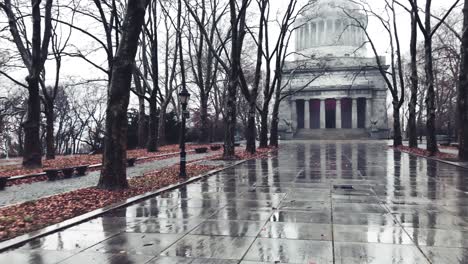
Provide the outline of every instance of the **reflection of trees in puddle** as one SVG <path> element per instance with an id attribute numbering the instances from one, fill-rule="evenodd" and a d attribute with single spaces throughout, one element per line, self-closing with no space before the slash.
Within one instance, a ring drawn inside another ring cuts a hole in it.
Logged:
<path id="1" fill-rule="evenodd" d="M 118 235 L 119 247 L 123 249 L 131 248 L 131 245 L 128 245 L 128 241 L 126 235 L 125 237 L 125 232 L 120 233 L 121 230 L 125 230 L 127 223 L 127 213 L 126 209 L 124 210 L 116 210 L 112 217 L 102 217 L 102 229 L 105 237 L 111 237 L 107 239 L 100 243 L 104 249 L 111 249 L 116 245 L 111 242 L 117 238 L 115 235 L 118 231 L 121 235 Z M 106 255 L 109 264 L 128 263 L 133 263 L 126 253 L 118 255 L 118 260 L 116 255 Z M 120 252 L 111 252 L 114 253 L 122 253 Z M 113 238 L 110 236 L 115 236 Z"/>
<path id="2" fill-rule="evenodd" d="M 417 157 L 413 156 L 409 156 L 409 171 L 408 169 L 409 174 L 410 182 L 409 180 L 410 188 L 410 196 L 413 197 L 417 197 L 418 194 L 417 189 L 417 180 L 418 176 L 417 165 Z"/>

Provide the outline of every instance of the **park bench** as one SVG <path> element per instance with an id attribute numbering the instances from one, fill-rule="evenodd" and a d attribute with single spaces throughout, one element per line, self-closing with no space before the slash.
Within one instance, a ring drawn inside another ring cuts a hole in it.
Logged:
<path id="1" fill-rule="evenodd" d="M 136 159 L 137 158 L 128 158 L 127 161 L 128 167 L 133 167 L 135 165 Z"/>
<path id="2" fill-rule="evenodd" d="M 66 168 L 62 168 L 61 170 L 63 174 L 63 177 L 66 179 L 68 179 L 72 177 L 73 175 L 73 173 L 75 169 L 72 167 L 68 167 Z"/>
<path id="3" fill-rule="evenodd" d="M 0 177 L 0 190 L 4 190 L 6 186 L 7 182 L 9 178 L 10 177 Z"/>
<path id="4" fill-rule="evenodd" d="M 214 145 L 210 146 L 210 148 L 212 151 L 216 151 L 221 149 L 221 146 L 219 145 Z"/>
<path id="5" fill-rule="evenodd" d="M 195 148 L 195 152 L 199 154 L 202 153 L 206 153 L 208 149 L 209 148 L 203 147 L 199 147 L 201 148 Z"/>
<path id="6" fill-rule="evenodd" d="M 85 175 L 87 170 L 89 166 L 85 165 L 81 166 L 75 167 L 78 176 L 83 176 Z"/>
<path id="7" fill-rule="evenodd" d="M 67 179 L 73 177 L 74 172 L 76 171 L 76 175 L 79 176 L 84 176 L 89 166 L 87 165 L 78 165 L 80 166 L 69 167 L 58 169 L 48 169 L 44 170 L 49 181 L 53 181 L 59 178 L 60 176 L 60 171 L 63 175 L 63 178 Z"/>
<path id="8" fill-rule="evenodd" d="M 57 179 L 59 177 L 59 173 L 60 169 L 48 169 L 44 170 L 49 181 L 53 181 Z"/>
<path id="9" fill-rule="evenodd" d="M 443 146 L 448 146 L 450 143 L 450 137 L 447 135 L 436 135 L 436 139 L 439 144 Z"/>

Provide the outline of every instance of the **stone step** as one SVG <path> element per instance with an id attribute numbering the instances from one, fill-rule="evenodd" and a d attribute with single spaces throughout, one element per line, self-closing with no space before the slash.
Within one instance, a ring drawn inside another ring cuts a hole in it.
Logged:
<path id="1" fill-rule="evenodd" d="M 364 129 L 299 129 L 296 133 L 294 137 L 295 139 L 316 140 L 322 139 L 333 140 L 340 140 L 363 139 L 369 139 L 370 137 L 368 132 Z"/>

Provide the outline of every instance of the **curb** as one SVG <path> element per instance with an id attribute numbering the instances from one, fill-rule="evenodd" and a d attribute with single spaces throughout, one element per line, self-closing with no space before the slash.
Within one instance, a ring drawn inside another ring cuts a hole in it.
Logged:
<path id="1" fill-rule="evenodd" d="M 169 191 L 213 175 L 220 172 L 239 165 L 254 158 L 236 161 L 235 163 L 222 168 L 212 170 L 200 175 L 190 178 L 183 182 L 176 183 L 151 192 L 145 193 L 128 199 L 122 202 L 116 203 L 84 214 L 64 221 L 29 233 L 24 234 L 6 241 L 0 242 L 0 253 L 13 248 L 18 247 L 30 241 L 62 230 L 87 221 L 113 210 L 119 209 L 160 194 L 164 192 Z"/>
<path id="2" fill-rule="evenodd" d="M 445 160 L 437 158 L 426 156 L 410 152 L 399 150 L 401 149 L 397 149 L 393 148 L 393 150 L 396 150 L 402 153 L 407 153 L 405 154 L 412 155 L 418 157 L 424 158 L 430 160 L 436 161 L 450 165 L 465 169 L 468 169 L 468 166 L 462 165 L 458 163 Z"/>

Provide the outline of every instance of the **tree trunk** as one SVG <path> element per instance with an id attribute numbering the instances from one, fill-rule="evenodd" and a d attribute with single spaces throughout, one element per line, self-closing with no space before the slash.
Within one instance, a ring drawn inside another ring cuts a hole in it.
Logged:
<path id="1" fill-rule="evenodd" d="M 425 65 L 426 79 L 427 95 L 426 99 L 427 119 L 426 127 L 427 133 L 427 150 L 429 151 L 430 155 L 434 155 L 438 150 L 437 142 L 436 138 L 435 115 L 435 102 L 434 79 L 433 67 L 432 46 L 432 40 L 430 37 L 425 39 Z M 425 28 L 430 28 L 429 26 Z"/>
<path id="2" fill-rule="evenodd" d="M 237 73 L 237 69 L 232 69 L 230 74 L 228 88 L 228 92 L 226 106 L 225 127 L 224 144 L 224 148 L 223 159 L 235 159 L 235 148 L 234 143 L 235 145 L 236 113 L 236 98 L 238 82 Z"/>
<path id="3" fill-rule="evenodd" d="M 465 0 L 464 4 L 463 13 L 464 18 L 463 27 L 463 31 L 461 49 L 461 66 L 459 79 L 458 92 L 458 100 L 459 134 L 459 158 L 464 161 L 468 161 L 468 109 L 467 105 L 468 99 L 468 0 Z"/>
<path id="4" fill-rule="evenodd" d="M 393 114 L 394 128 L 393 126 L 394 132 L 394 146 L 397 147 L 402 145 L 402 137 L 400 115 L 400 109 L 398 101 L 398 99 L 395 99 L 397 100 L 393 102 Z"/>
<path id="5" fill-rule="evenodd" d="M 38 77 L 33 77 L 29 76 L 27 77 L 29 96 L 27 102 L 27 113 L 25 122 L 23 123 L 24 133 L 23 165 L 24 167 L 29 168 L 38 168 L 42 166 L 41 142 L 40 141 L 40 107 L 39 86 L 39 82 Z"/>
<path id="6" fill-rule="evenodd" d="M 417 25 L 417 21 L 414 12 L 411 15 L 411 38 L 410 47 L 411 61 L 410 65 L 411 71 L 411 80 L 410 93 L 411 91 L 409 106 L 408 131 L 409 143 L 409 147 L 414 148 L 418 148 L 418 137 L 416 119 L 416 113 L 418 86 L 417 56 L 417 33 L 418 29 Z"/>
<path id="7" fill-rule="evenodd" d="M 201 126 L 199 138 L 199 143 L 208 143 L 210 139 L 209 140 L 208 134 L 209 136 L 209 130 L 208 109 L 208 97 L 202 94 L 200 96 L 200 118 Z"/>
<path id="8" fill-rule="evenodd" d="M 265 148 L 268 147 L 268 114 L 269 112 L 268 105 L 264 105 L 261 113 L 260 114 L 261 119 L 260 128 L 260 136 L 259 134 L 260 139 L 260 143 L 259 147 L 261 148 Z"/>
<path id="9" fill-rule="evenodd" d="M 149 102 L 150 112 L 148 130 L 148 134 L 147 151 L 150 152 L 156 152 L 158 149 L 158 126 L 157 105 L 157 100 L 155 96 L 151 96 Z"/>
<path id="10" fill-rule="evenodd" d="M 53 102 L 49 101 L 48 102 L 46 98 L 45 106 L 46 124 L 46 159 L 48 160 L 55 159 L 55 146 L 54 141 L 55 143 L 54 134 L 54 113 Z"/>
<path id="11" fill-rule="evenodd" d="M 139 102 L 139 107 L 138 128 L 138 144 L 139 148 L 145 148 L 147 144 L 148 138 L 148 133 L 147 120 L 145 110 L 145 100 L 144 98 L 139 96 L 138 98 Z"/>
<path id="12" fill-rule="evenodd" d="M 245 15 L 237 15 L 236 9 L 238 8 L 235 0 L 229 0 L 230 8 L 231 39 L 231 65 L 229 73 L 226 103 L 225 128 L 224 143 L 224 148 L 223 159 L 235 159 L 235 139 L 237 111 L 236 106 L 237 97 L 236 98 L 239 81 L 239 73 L 241 65 L 241 56 L 242 44 L 239 28 L 245 26 L 243 23 L 244 21 Z"/>
<path id="13" fill-rule="evenodd" d="M 167 104 L 163 104 L 160 109 L 159 114 L 158 128 L 157 137 L 158 135 L 157 144 L 159 146 L 163 146 L 167 144 L 166 137 L 166 118 Z"/>
<path id="14" fill-rule="evenodd" d="M 255 118 L 256 112 L 256 97 L 254 101 L 254 99 L 251 100 L 253 101 L 249 103 L 249 108 L 247 125 L 246 132 L 246 151 L 252 154 L 256 153 L 256 122 Z"/>
<path id="15" fill-rule="evenodd" d="M 130 94 L 130 90 L 134 61 L 138 46 L 138 42 L 145 15 L 145 11 L 148 1 L 146 0 L 136 0 L 128 2 L 127 10 L 122 27 L 122 37 L 113 63 L 111 80 L 108 92 L 108 99 L 106 113 L 106 128 L 104 150 L 101 175 L 97 188 L 112 190 L 123 189 L 129 187 L 126 176 L 127 142 L 127 111 Z"/>
<path id="16" fill-rule="evenodd" d="M 270 146 L 274 147 L 278 147 L 279 143 L 278 136 L 279 116 L 279 111 L 280 101 L 278 97 L 275 101 L 272 114 L 272 119 L 270 133 Z"/>

